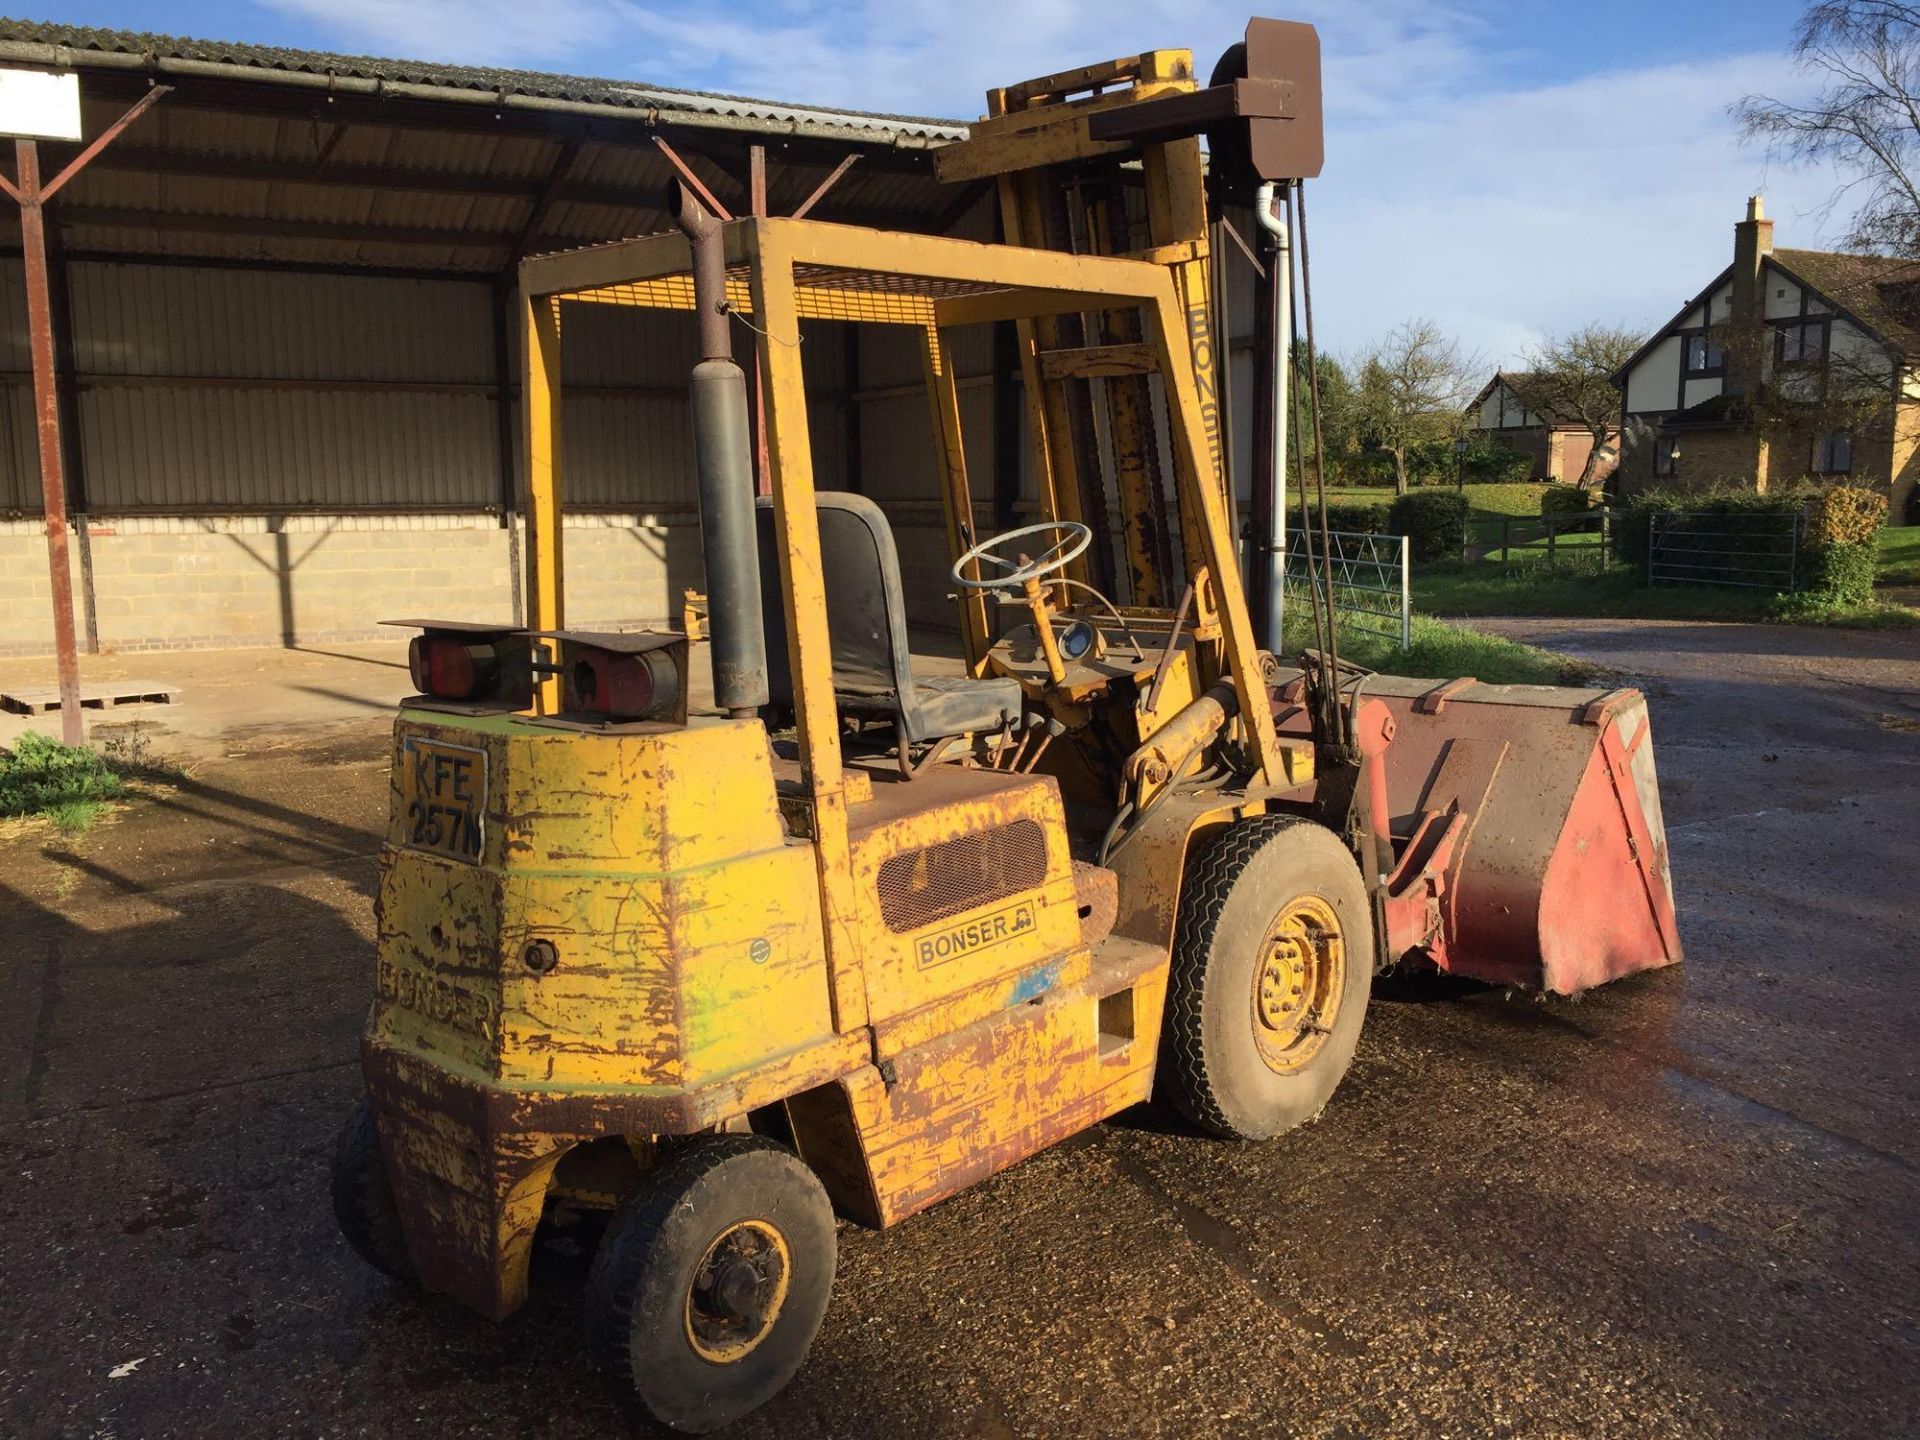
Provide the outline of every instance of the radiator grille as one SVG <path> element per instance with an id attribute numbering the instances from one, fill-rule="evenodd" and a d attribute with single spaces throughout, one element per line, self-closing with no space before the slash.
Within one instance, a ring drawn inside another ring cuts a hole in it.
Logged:
<path id="1" fill-rule="evenodd" d="M 1047 871 L 1046 841 L 1042 826 L 1029 818 L 992 829 L 960 836 L 924 848 L 895 855 L 882 862 L 878 877 L 878 891 L 885 924 L 895 933 L 911 932 L 982 905 L 1033 889 L 1044 883 Z"/>

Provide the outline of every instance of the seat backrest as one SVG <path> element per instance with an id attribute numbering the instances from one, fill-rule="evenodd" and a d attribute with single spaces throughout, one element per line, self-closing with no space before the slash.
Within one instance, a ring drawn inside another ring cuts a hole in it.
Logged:
<path id="1" fill-rule="evenodd" d="M 879 507 L 867 498 L 848 492 L 817 492 L 816 499 L 824 577 L 833 684 L 836 694 L 859 696 L 899 696 L 912 685 L 901 568 L 891 528 Z M 771 497 L 757 500 L 756 516 L 771 694 L 776 701 L 789 704 L 793 701 L 778 545 Z"/>

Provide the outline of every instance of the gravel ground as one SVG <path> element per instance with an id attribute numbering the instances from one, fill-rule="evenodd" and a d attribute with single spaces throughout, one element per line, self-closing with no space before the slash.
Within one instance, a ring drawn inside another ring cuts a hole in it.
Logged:
<path id="1" fill-rule="evenodd" d="M 740 1436 L 1451 1435 L 1885 1436 L 1920 1431 L 1920 1159 L 1915 896 L 1920 859 L 1920 637 L 1778 627 L 1553 620 L 1480 624 L 1624 671 L 1650 690 L 1688 964 L 1566 1002 L 1406 984 L 1377 994 L 1351 1077 L 1319 1124 L 1264 1146 L 1202 1140 L 1150 1108 L 1118 1118 L 882 1235 L 844 1226 L 837 1296 L 810 1363 L 785 1395 L 731 1432 Z M 565 1235 L 542 1250 L 530 1307 L 501 1326 L 386 1284 L 335 1237 L 324 1188 L 331 1140 L 357 1089 L 355 1035 L 369 994 L 372 867 L 384 802 L 383 719 L 352 701 L 399 682 L 348 655 L 299 661 L 301 682 L 339 708 L 200 740 L 181 784 L 74 842 L 16 829 L 0 881 L 0 1257 L 0 1432 L 34 1436 L 648 1434 L 588 1371 L 576 1346 L 580 1247 Z"/>

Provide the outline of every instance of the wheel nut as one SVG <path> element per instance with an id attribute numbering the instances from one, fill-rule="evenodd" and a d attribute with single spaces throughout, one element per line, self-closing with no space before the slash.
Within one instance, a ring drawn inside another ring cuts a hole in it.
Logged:
<path id="1" fill-rule="evenodd" d="M 542 938 L 530 941 L 523 950 L 523 962 L 528 969 L 536 974 L 545 974 L 557 967 L 558 959 L 557 949 L 551 941 Z"/>

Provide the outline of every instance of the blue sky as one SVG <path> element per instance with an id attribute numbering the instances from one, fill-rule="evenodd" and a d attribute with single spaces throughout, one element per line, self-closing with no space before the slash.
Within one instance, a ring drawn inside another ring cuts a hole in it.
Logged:
<path id="1" fill-rule="evenodd" d="M 1314 21 L 1322 32 L 1328 112 L 1327 171 L 1311 193 L 1317 308 L 1329 347 L 1353 353 L 1406 317 L 1432 316 L 1490 363 L 1513 362 L 1538 336 L 1596 320 L 1652 329 L 1725 264 L 1746 194 L 1763 190 L 1781 243 L 1815 247 L 1843 229 L 1844 214 L 1824 214 L 1838 177 L 1780 166 L 1739 143 L 1726 106 L 1747 92 L 1790 93 L 1805 86 L 1786 54 L 1799 0 L 1530 0 L 1292 0 L 1270 12 Z M 1244 28 L 1247 0 L 889 0 L 835 4 L 801 0 L 223 0 L 200 4 L 150 0 L 43 0 L 31 18 L 354 52 L 549 69 L 868 109 L 971 117 L 986 86 L 1156 46 L 1189 46 L 1203 70 Z"/>

